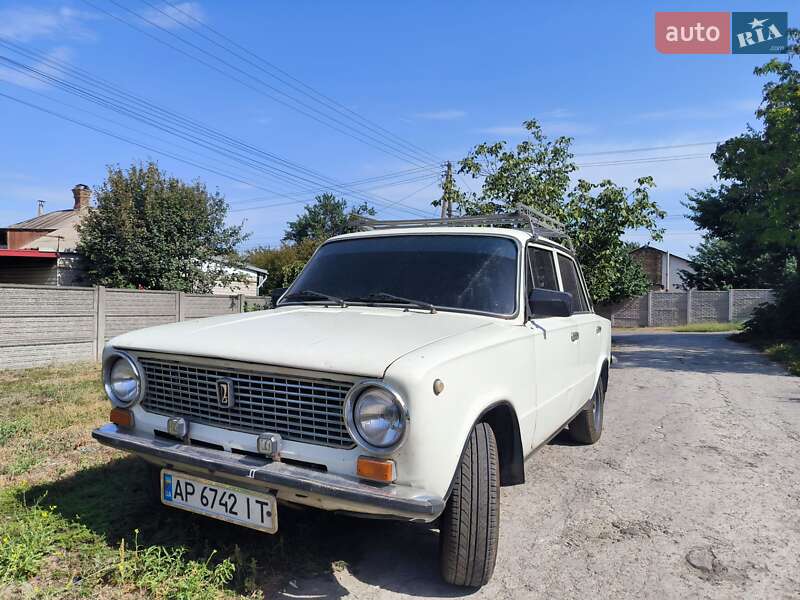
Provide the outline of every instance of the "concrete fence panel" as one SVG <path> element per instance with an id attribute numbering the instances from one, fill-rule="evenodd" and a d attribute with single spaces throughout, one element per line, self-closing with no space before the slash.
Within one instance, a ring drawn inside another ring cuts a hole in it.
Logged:
<path id="1" fill-rule="evenodd" d="M 755 308 L 762 304 L 774 301 L 774 294 L 772 290 L 758 289 L 737 289 L 733 291 L 733 308 L 732 321 L 743 321 L 749 318 Z"/>
<path id="2" fill-rule="evenodd" d="M 617 304 L 598 307 L 598 313 L 610 319 L 614 327 L 675 326 L 701 322 L 740 322 L 748 319 L 756 307 L 766 302 L 771 302 L 774 296 L 773 291 L 768 289 L 738 289 L 717 291 L 652 292 Z"/>
<path id="3" fill-rule="evenodd" d="M 96 354 L 96 325 L 95 312 L 96 294 L 93 288 L 59 288 L 43 286 L 30 286 L 1 284 L 0 289 L 0 369 L 16 369 L 93 359 Z"/>
<path id="4" fill-rule="evenodd" d="M 104 311 L 105 321 L 104 341 L 133 330 L 179 321 L 177 292 L 140 291 L 117 289 L 106 289 Z"/>
<path id="5" fill-rule="evenodd" d="M 134 330 L 189 319 L 242 312 L 245 308 L 245 297 L 237 295 L 227 296 L 198 295 L 167 291 L 144 291 L 121 289 L 0 284 L 0 369 L 18 369 L 99 359 L 105 342 L 118 335 Z M 265 299 L 253 298 L 246 299 L 253 306 L 265 307 Z"/>
<path id="6" fill-rule="evenodd" d="M 220 315 L 237 313 L 242 312 L 241 301 L 240 297 L 236 296 L 215 296 L 186 294 L 182 297 L 184 318 L 188 320 Z"/>
<path id="7" fill-rule="evenodd" d="M 692 309 L 691 322 L 725 322 L 729 321 L 729 293 L 726 291 L 692 291 Z"/>

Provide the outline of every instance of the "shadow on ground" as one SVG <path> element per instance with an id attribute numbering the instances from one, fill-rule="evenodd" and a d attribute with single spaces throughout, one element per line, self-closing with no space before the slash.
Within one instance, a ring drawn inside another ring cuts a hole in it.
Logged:
<path id="1" fill-rule="evenodd" d="M 29 503 L 41 498 L 44 505 L 54 505 L 57 512 L 66 518 L 78 521 L 116 547 L 125 538 L 127 547 L 133 544 L 134 530 L 139 529 L 138 539 L 141 546 L 186 547 L 190 559 L 206 560 L 216 550 L 218 560 L 228 557 L 236 563 L 236 575 L 229 587 L 234 591 L 246 594 L 260 588 L 268 599 L 286 589 L 287 593 L 313 594 L 310 589 L 296 590 L 297 580 L 308 582 L 323 598 L 339 598 L 349 594 L 339 583 L 332 572 L 344 568 L 360 581 L 389 590 L 415 595 L 454 597 L 468 595 L 472 591 L 443 584 L 438 573 L 438 532 L 430 527 L 390 521 L 361 519 L 310 509 L 297 509 L 281 506 L 279 510 L 279 532 L 274 536 L 162 506 L 154 500 L 148 488 L 148 468 L 140 459 L 128 457 L 99 466 L 85 469 L 69 477 L 28 490 L 25 497 Z"/>
<path id="2" fill-rule="evenodd" d="M 647 368 L 673 372 L 680 371 L 706 373 L 747 373 L 764 374 L 771 367 L 775 374 L 784 374 L 783 370 L 749 346 L 732 340 L 729 333 L 651 333 L 637 334 L 616 333 L 612 339 L 615 368 Z"/>

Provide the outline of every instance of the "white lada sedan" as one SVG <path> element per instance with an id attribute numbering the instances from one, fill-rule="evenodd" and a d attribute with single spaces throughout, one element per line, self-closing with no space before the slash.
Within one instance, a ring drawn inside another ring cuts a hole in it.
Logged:
<path id="1" fill-rule="evenodd" d="M 568 247 L 543 236 L 532 222 L 529 231 L 503 227 L 455 226 L 404 223 L 336 237 L 324 242 L 273 310 L 178 323 L 132 332 L 111 340 L 104 351 L 104 383 L 113 407 L 110 423 L 92 432 L 98 442 L 137 454 L 153 465 L 162 503 L 270 533 L 277 531 L 282 503 L 364 516 L 438 523 L 443 579 L 458 585 L 481 586 L 491 579 L 497 556 L 500 487 L 525 484 L 524 459 L 566 427 L 573 440 L 590 445 L 600 439 L 610 359 L 610 322 L 594 313 L 580 269 Z"/>

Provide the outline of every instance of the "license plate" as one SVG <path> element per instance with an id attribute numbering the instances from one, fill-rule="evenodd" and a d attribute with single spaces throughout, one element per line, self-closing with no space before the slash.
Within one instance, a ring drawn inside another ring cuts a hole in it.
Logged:
<path id="1" fill-rule="evenodd" d="M 163 504 L 270 533 L 275 533 L 278 527 L 277 516 L 277 504 L 274 495 L 255 492 L 164 469 L 161 472 L 161 499 Z"/>

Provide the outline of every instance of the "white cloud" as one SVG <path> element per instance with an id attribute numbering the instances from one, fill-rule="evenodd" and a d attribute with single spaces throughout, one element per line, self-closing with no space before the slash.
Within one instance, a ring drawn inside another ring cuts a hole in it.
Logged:
<path id="1" fill-rule="evenodd" d="M 195 2 L 182 2 L 175 4 L 165 4 L 157 8 L 151 8 L 142 13 L 143 17 L 155 25 L 167 29 L 174 29 L 184 25 L 190 27 L 197 27 L 199 22 L 205 22 L 205 14 L 201 6 Z"/>
<path id="2" fill-rule="evenodd" d="M 25 88 L 37 90 L 49 87 L 49 84 L 33 75 L 13 68 L 6 64 L 0 63 L 0 80 Z M 67 63 L 71 61 L 73 53 L 68 47 L 57 47 L 47 53 L 47 59 L 63 63 Z M 46 61 L 42 61 L 32 65 L 33 68 L 40 72 L 51 75 L 60 75 L 60 70 Z"/>
<path id="3" fill-rule="evenodd" d="M 446 109 L 446 110 L 418 113 L 414 115 L 417 119 L 436 120 L 454 120 L 462 118 L 467 115 L 466 111 L 454 109 Z"/>
<path id="4" fill-rule="evenodd" d="M 19 6 L 0 10 L 0 36 L 11 40 L 25 42 L 41 38 L 48 38 L 56 36 L 83 37 L 88 36 L 88 31 L 83 27 L 82 21 L 98 18 L 91 13 L 80 11 L 64 6 L 54 9 L 49 9 Z"/>

